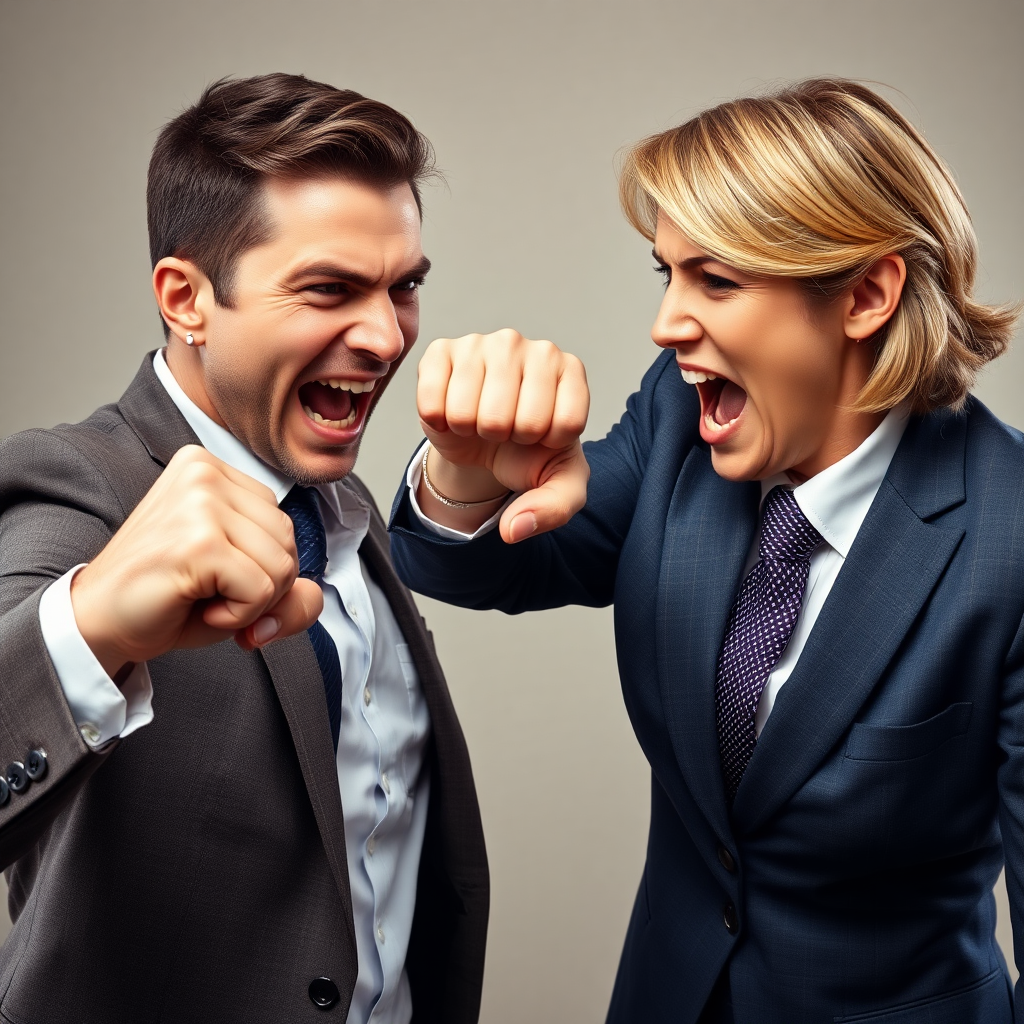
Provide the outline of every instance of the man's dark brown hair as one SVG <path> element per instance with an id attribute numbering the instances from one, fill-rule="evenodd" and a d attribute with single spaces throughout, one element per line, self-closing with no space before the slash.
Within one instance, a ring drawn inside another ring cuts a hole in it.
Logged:
<path id="1" fill-rule="evenodd" d="M 428 140 L 401 114 L 385 104 L 296 75 L 278 73 L 236 80 L 223 79 L 207 87 L 198 102 L 162 128 L 150 161 L 147 192 L 148 224 L 152 265 L 168 255 L 190 260 L 210 279 L 218 304 L 231 306 L 232 275 L 239 255 L 269 238 L 271 229 L 262 203 L 262 185 L 266 179 L 336 175 L 384 189 L 408 182 L 420 207 L 419 183 L 433 171 L 433 154 Z"/>

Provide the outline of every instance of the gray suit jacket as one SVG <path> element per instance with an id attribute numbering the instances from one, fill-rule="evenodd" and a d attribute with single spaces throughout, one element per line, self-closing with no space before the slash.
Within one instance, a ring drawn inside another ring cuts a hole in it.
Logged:
<path id="1" fill-rule="evenodd" d="M 230 641 L 203 650 L 175 651 L 150 662 L 156 717 L 151 725 L 95 754 L 82 741 L 43 644 L 38 617 L 39 595 L 51 580 L 96 554 L 148 490 L 176 449 L 198 441 L 158 382 L 149 357 L 118 404 L 101 408 L 82 423 L 17 434 L 0 444 L 0 767 L 44 748 L 49 772 L 0 808 L 0 863 L 7 868 L 14 930 L 0 952 L 0 1019 L 17 1024 L 208 1021 L 280 1024 L 305 1020 L 346 1019 L 357 967 L 342 810 L 321 676 L 305 633 L 247 654 Z M 432 719 L 430 807 L 408 963 L 416 1022 L 472 1023 L 478 1018 L 489 893 L 484 841 L 467 749 L 428 630 L 391 566 L 384 524 L 375 512 L 360 553 L 387 596 L 415 661 Z M 326 1018 L 306 994 L 312 979 L 331 977 L 342 997 Z M 345 483 L 370 498 L 356 478 Z"/>

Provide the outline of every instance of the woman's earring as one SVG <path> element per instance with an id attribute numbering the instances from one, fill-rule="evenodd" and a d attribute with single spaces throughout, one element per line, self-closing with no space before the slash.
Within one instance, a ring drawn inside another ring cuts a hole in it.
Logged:
<path id="1" fill-rule="evenodd" d="M 194 346 L 195 342 L 193 334 L 191 332 L 186 334 L 185 341 L 188 346 Z"/>

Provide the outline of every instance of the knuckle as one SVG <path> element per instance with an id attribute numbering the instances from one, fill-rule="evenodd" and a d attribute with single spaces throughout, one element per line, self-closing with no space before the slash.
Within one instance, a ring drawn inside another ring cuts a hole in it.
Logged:
<path id="1" fill-rule="evenodd" d="M 266 605 L 272 601 L 275 595 L 277 589 L 273 579 L 264 572 L 256 579 L 253 591 L 255 603 Z"/>

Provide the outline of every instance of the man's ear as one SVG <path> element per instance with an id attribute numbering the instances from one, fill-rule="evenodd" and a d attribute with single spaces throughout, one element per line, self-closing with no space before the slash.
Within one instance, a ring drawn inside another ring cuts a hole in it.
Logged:
<path id="1" fill-rule="evenodd" d="M 156 263 L 152 279 L 154 294 L 162 316 L 174 336 L 189 345 L 201 346 L 205 341 L 206 318 L 203 311 L 212 297 L 213 289 L 209 279 L 191 262 L 174 257 L 165 257 Z"/>
<path id="2" fill-rule="evenodd" d="M 880 257 L 869 269 L 850 294 L 844 319 L 844 326 L 847 337 L 856 341 L 863 341 L 873 336 L 889 321 L 898 306 L 906 279 L 906 267 L 903 259 L 897 252 Z"/>

